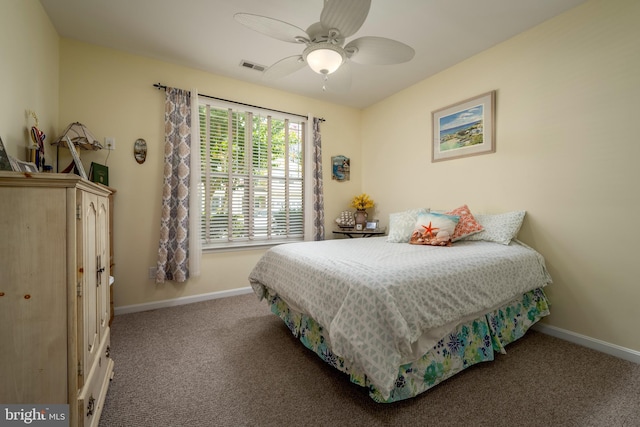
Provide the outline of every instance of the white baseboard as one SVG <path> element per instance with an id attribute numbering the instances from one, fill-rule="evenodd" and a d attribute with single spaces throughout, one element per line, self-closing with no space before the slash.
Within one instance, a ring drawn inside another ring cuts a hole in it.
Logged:
<path id="1" fill-rule="evenodd" d="M 629 361 L 640 364 L 640 352 L 603 341 L 579 334 L 563 329 L 541 323 L 537 323 L 531 328 L 542 333 L 556 337 L 585 347 L 611 355 Z"/>
<path id="2" fill-rule="evenodd" d="M 247 294 L 253 292 L 252 287 L 246 287 L 231 290 L 214 292 L 210 293 L 184 297 L 147 303 L 138 304 L 116 307 L 114 309 L 114 315 L 120 315 L 169 307 L 188 304 L 215 299 Z"/>

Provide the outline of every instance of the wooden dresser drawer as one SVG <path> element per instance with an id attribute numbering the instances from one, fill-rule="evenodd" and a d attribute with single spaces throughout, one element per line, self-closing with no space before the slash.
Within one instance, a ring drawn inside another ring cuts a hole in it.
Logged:
<path id="1" fill-rule="evenodd" d="M 97 426 L 99 422 L 100 417 L 106 397 L 107 390 L 112 376 L 114 363 L 109 354 L 110 350 L 110 328 L 107 328 L 104 338 L 100 344 L 97 357 L 90 371 L 84 386 L 80 391 L 78 399 L 78 419 L 84 419 L 84 423 L 79 423 L 79 425 L 90 426 Z"/>

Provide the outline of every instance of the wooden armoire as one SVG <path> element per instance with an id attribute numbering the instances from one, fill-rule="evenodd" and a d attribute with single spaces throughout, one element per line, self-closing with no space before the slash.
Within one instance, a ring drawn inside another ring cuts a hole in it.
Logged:
<path id="1" fill-rule="evenodd" d="M 0 172 L 0 379 L 0 402 L 7 404 L 69 404 L 70 426 L 97 426 L 115 364 L 110 356 L 110 292 L 109 287 L 110 267 L 109 228 L 110 224 L 109 189 L 71 174 Z"/>

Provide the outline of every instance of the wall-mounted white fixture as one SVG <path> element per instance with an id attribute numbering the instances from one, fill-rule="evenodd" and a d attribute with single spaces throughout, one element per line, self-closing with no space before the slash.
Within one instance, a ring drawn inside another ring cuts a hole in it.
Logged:
<path id="1" fill-rule="evenodd" d="M 105 145 L 106 149 L 111 150 L 115 150 L 115 138 L 113 137 L 105 137 Z"/>

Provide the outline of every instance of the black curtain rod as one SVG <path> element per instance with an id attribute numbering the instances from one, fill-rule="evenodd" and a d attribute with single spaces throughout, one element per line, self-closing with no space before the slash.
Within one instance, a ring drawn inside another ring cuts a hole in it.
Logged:
<path id="1" fill-rule="evenodd" d="M 232 103 L 249 107 L 262 109 L 291 115 L 306 118 L 308 118 L 308 116 L 279 110 L 271 109 L 259 106 L 229 100 L 199 93 L 198 95 L 207 98 Z M 167 89 L 167 86 L 160 83 L 157 83 L 152 85 L 160 90 L 160 89 L 165 90 Z M 323 122 L 326 120 L 323 118 L 318 119 Z"/>

